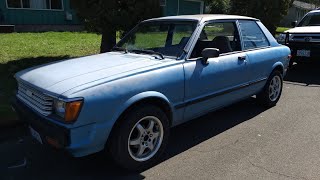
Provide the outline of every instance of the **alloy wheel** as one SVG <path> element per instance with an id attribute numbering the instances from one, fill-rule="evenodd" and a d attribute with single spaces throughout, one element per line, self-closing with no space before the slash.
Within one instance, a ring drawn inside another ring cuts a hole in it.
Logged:
<path id="1" fill-rule="evenodd" d="M 269 87 L 269 99 L 272 101 L 276 101 L 278 98 L 280 94 L 282 86 L 281 79 L 279 76 L 274 76 L 270 82 Z"/>
<path id="2" fill-rule="evenodd" d="M 157 117 L 151 116 L 147 116 L 138 121 L 134 126 L 131 131 L 129 135 L 128 142 L 128 150 L 131 157 L 135 160 L 141 162 L 146 161 L 150 159 L 156 154 L 160 147 L 163 139 L 164 129 L 163 131 L 163 126 L 161 122 Z"/>

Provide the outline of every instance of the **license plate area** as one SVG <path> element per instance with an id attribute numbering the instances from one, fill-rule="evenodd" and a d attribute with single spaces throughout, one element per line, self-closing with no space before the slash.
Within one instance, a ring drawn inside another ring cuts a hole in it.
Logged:
<path id="1" fill-rule="evenodd" d="M 309 50 L 297 50 L 297 56 L 302 57 L 310 57 L 311 51 Z"/>
<path id="2" fill-rule="evenodd" d="M 39 143 L 43 144 L 43 142 L 39 133 L 31 127 L 29 127 L 31 135 L 32 135 L 32 137 L 36 139 Z"/>

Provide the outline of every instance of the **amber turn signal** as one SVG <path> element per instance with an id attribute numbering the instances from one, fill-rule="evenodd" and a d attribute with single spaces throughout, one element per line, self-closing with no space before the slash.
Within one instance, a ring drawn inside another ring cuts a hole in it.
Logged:
<path id="1" fill-rule="evenodd" d="M 70 102 L 66 103 L 65 114 L 65 121 L 71 123 L 69 122 L 74 122 L 77 118 L 78 114 L 79 115 L 82 105 L 82 101 L 73 101 L 75 102 Z"/>

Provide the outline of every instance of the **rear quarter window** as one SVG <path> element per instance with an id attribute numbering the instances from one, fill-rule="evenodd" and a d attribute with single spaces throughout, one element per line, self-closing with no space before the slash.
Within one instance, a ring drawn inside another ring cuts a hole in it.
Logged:
<path id="1" fill-rule="evenodd" d="M 241 20 L 239 21 L 241 36 L 242 36 L 243 46 L 243 50 L 245 50 L 259 48 L 270 46 L 270 44 L 263 32 L 255 21 L 247 21 Z"/>

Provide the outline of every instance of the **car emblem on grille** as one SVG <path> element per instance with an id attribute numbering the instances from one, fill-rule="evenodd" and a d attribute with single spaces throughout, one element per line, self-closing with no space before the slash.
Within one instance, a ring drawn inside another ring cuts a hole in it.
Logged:
<path id="1" fill-rule="evenodd" d="M 312 41 L 312 37 L 306 37 L 304 38 L 305 42 L 309 42 Z"/>
<path id="2" fill-rule="evenodd" d="M 30 98 L 31 96 L 32 98 L 33 94 L 31 91 L 27 90 L 26 93 Z"/>

